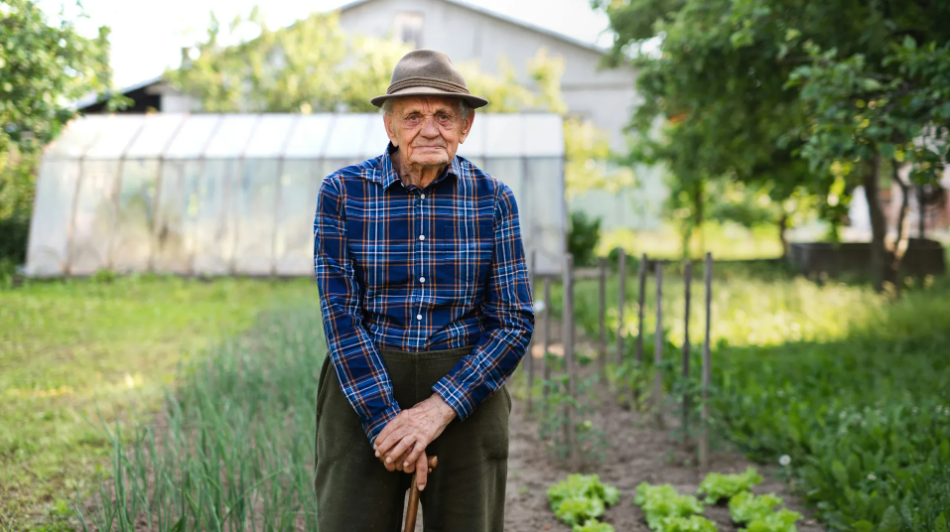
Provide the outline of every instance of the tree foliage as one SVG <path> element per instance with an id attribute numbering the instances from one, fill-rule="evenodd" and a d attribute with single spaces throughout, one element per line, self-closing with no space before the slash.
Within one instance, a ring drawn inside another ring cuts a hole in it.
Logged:
<path id="1" fill-rule="evenodd" d="M 99 27 L 97 37 L 87 39 L 76 31 L 76 21 L 61 14 L 56 20 L 52 20 L 31 0 L 0 0 L 0 238 L 0 259 L 23 260 L 30 212 L 33 200 L 35 167 L 39 149 L 54 138 L 75 112 L 67 107 L 68 103 L 94 90 L 105 95 L 109 90 L 111 79 L 108 58 L 108 27 Z M 124 104 L 122 99 L 109 100 L 115 106 Z"/>
<path id="2" fill-rule="evenodd" d="M 893 160 L 892 168 L 911 164 L 917 182 L 931 181 L 943 169 L 947 120 L 947 73 L 950 3 L 918 0 L 593 0 L 593 5 L 606 11 L 617 34 L 610 61 L 617 64 L 630 57 L 641 73 L 638 85 L 645 103 L 638 108 L 631 123 L 642 139 L 634 158 L 664 162 L 674 176 L 674 189 L 700 191 L 707 180 L 729 179 L 751 183 L 766 183 L 774 200 L 805 193 L 819 198 L 820 212 L 835 224 L 845 212 L 849 193 L 859 184 L 871 189 L 874 247 L 882 257 L 884 242 L 883 216 L 875 217 L 873 211 L 880 206 L 875 190 L 883 160 Z"/>

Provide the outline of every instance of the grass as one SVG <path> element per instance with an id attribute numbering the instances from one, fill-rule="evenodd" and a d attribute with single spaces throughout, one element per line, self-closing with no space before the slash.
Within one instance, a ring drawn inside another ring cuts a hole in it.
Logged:
<path id="1" fill-rule="evenodd" d="M 317 297 L 311 281 L 268 282 L 227 278 L 213 282 L 149 276 L 115 277 L 104 275 L 94 279 L 28 283 L 16 289 L 0 289 L 0 435 L 0 528 L 54 530 L 69 512 L 65 496 L 90 488 L 93 473 L 105 463 L 112 445 L 101 429 L 101 421 L 130 420 L 134 405 L 154 408 L 161 403 L 162 390 L 172 381 L 176 365 L 224 338 L 248 328 L 261 310 L 283 301 Z"/>
<path id="2" fill-rule="evenodd" d="M 950 517 L 950 352 L 950 281 L 925 279 L 907 291 L 900 301 L 874 293 L 867 287 L 831 282 L 821 286 L 781 272 L 722 266 L 717 269 L 712 308 L 713 384 L 714 428 L 756 460 L 777 463 L 781 455 L 791 460 L 785 471 L 799 493 L 817 508 L 820 516 L 833 530 L 891 531 L 943 530 Z M 676 382 L 674 369 L 679 367 L 680 347 L 685 339 L 683 322 L 685 285 L 670 268 L 663 289 L 666 389 L 696 389 L 695 376 L 687 386 Z M 580 281 L 576 298 L 578 327 L 591 337 L 597 333 L 597 281 Z M 694 283 L 690 327 L 694 369 L 699 367 L 698 353 L 703 337 L 701 326 L 703 317 L 701 284 Z M 635 283 L 628 283 L 622 332 L 626 335 L 626 357 L 631 358 L 637 332 Z M 645 309 L 645 360 L 650 371 L 655 323 L 655 285 L 650 281 Z M 618 289 L 614 278 L 608 287 L 610 346 L 620 325 L 616 309 Z M 561 298 L 552 298 L 556 309 Z"/>

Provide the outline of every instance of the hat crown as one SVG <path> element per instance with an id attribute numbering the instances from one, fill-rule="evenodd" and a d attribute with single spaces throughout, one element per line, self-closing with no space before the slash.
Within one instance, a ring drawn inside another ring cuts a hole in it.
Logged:
<path id="1" fill-rule="evenodd" d="M 452 63 L 448 55 L 442 52 L 431 50 L 417 50 L 408 53 L 398 61 L 394 68 L 388 93 L 410 87 L 429 86 L 434 82 L 444 86 L 450 91 L 468 93 L 467 86 L 463 76 Z"/>

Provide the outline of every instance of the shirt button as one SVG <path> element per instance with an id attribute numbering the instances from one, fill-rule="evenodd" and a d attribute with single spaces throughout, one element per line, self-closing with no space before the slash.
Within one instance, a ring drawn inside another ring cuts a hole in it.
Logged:
<path id="1" fill-rule="evenodd" d="M 425 236 L 424 235 L 420 235 L 419 238 L 420 241 L 425 240 Z"/>
<path id="2" fill-rule="evenodd" d="M 422 193 L 420 197 L 424 200 L 426 198 L 426 194 Z"/>
<path id="3" fill-rule="evenodd" d="M 422 316 L 421 314 L 417 314 L 416 319 L 420 321 L 422 320 Z"/>
<path id="4" fill-rule="evenodd" d="M 420 283 L 424 283 L 425 281 L 425 277 L 420 277 L 419 279 Z"/>

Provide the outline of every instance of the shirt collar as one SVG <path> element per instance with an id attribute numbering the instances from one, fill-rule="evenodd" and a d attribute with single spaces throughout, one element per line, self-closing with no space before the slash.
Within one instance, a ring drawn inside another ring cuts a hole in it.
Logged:
<path id="1" fill-rule="evenodd" d="M 380 183 L 384 189 L 388 189 L 392 185 L 400 180 L 399 174 L 395 171 L 391 155 L 399 149 L 390 142 L 381 158 L 380 170 L 380 174 L 374 177 L 373 181 Z M 453 175 L 457 178 L 462 175 L 462 171 L 459 157 L 455 156 L 444 174 L 436 179 L 433 184 L 439 182 L 449 175 Z"/>

